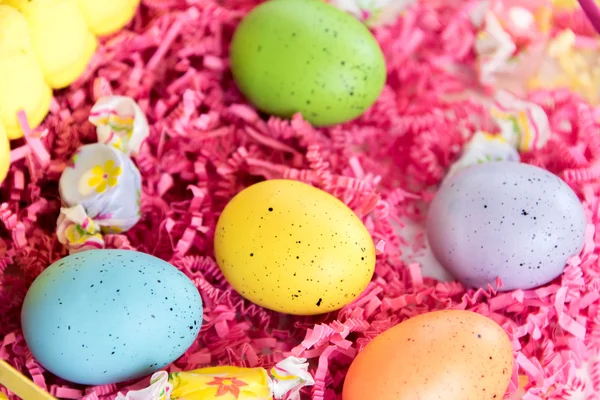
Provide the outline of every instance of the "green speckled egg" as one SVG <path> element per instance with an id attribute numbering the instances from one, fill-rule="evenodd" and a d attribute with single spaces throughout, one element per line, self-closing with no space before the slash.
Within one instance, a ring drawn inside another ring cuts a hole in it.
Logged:
<path id="1" fill-rule="evenodd" d="M 238 87 L 251 103 L 264 112 L 286 118 L 298 112 L 315 126 L 326 126 L 349 121 L 359 116 L 374 103 L 383 88 L 386 77 L 385 61 L 380 47 L 368 29 L 352 16 L 320 0 L 271 0 L 257 7 L 241 22 L 234 35 L 230 50 L 231 68 Z"/>

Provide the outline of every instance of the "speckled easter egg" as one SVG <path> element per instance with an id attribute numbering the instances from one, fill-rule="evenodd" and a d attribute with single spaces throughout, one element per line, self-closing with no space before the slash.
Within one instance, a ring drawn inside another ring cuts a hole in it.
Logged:
<path id="1" fill-rule="evenodd" d="M 492 320 L 479 314 L 467 311 L 450 310 L 427 313 L 406 320 L 376 337 L 359 353 L 349 369 L 343 388 L 342 400 L 363 400 L 367 399 L 388 400 L 484 400 L 502 399 L 508 387 L 512 371 L 513 359 L 511 343 L 505 331 Z"/>
<path id="2" fill-rule="evenodd" d="M 215 234 L 215 251 L 217 261 L 226 278 L 236 291 L 249 300 L 259 305 L 272 310 L 295 315 L 314 315 L 336 310 L 348 304 L 361 294 L 372 278 L 375 264 L 375 249 L 369 233 L 359 218 L 342 202 L 333 196 L 312 186 L 292 180 L 270 180 L 253 185 L 236 195 L 225 208 L 219 219 Z"/>
<path id="3" fill-rule="evenodd" d="M 477 288 L 495 284 L 497 277 L 501 278 L 504 286 L 501 290 L 525 289 L 537 287 L 553 280 L 562 273 L 569 257 L 579 254 L 583 246 L 586 221 L 583 208 L 577 196 L 566 183 L 552 173 L 531 165 L 513 162 L 488 162 L 465 169 L 447 181 L 440 189 L 430 207 L 427 226 L 427 234 L 432 251 L 436 257 L 455 277 L 468 286 Z"/>
<path id="4" fill-rule="evenodd" d="M 119 382 L 148 375 L 166 366 L 182 355 L 194 341 L 199 331 L 202 320 L 202 303 L 198 290 L 186 276 L 170 264 L 153 256 L 138 252 L 121 250 L 92 250 L 71 255 L 58 261 L 47 268 L 34 282 L 27 293 L 22 310 L 22 326 L 25 339 L 32 353 L 45 369 L 66 380 L 79 384 L 98 385 Z"/>
<path id="5" fill-rule="evenodd" d="M 305 119 L 318 126 L 331 125 L 348 121 L 357 117 L 373 104 L 383 88 L 386 78 L 386 67 L 382 51 L 369 30 L 355 18 L 339 9 L 320 0 L 272 0 L 262 4 L 249 13 L 236 30 L 230 49 L 231 68 L 237 85 L 249 101 L 262 111 L 287 118 L 300 111 Z"/>

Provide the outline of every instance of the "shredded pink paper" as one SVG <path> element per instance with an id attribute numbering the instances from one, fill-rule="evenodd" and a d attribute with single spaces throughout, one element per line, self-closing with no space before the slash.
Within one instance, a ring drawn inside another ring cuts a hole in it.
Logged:
<path id="1" fill-rule="evenodd" d="M 479 130 L 498 132 L 488 109 L 473 98 L 457 96 L 477 85 L 447 64 L 474 71 L 476 28 L 468 17 L 477 1 L 423 1 L 404 12 L 397 22 L 374 30 L 388 62 L 388 82 L 376 104 L 356 121 L 325 129 L 314 129 L 298 115 L 289 121 L 261 116 L 241 97 L 228 70 L 228 43 L 239 20 L 256 4 L 256 0 L 144 0 L 140 12 L 126 30 L 104 40 L 83 77 L 69 88 L 56 94 L 50 114 L 36 133 L 26 135 L 28 146 L 16 142 L 12 168 L 0 192 L 0 355 L 40 386 L 65 399 L 111 400 L 118 392 L 143 387 L 149 380 L 97 387 L 82 387 L 66 383 L 43 369 L 29 353 L 20 330 L 20 308 L 28 286 L 50 264 L 68 253 L 54 234 L 60 205 L 56 183 L 65 164 L 79 145 L 94 142 L 94 128 L 86 119 L 97 98 L 111 94 L 133 96 L 147 116 L 152 133 L 135 160 L 143 176 L 142 219 L 127 235 L 107 235 L 107 248 L 135 249 L 168 260 L 193 280 L 204 300 L 204 323 L 197 341 L 168 370 L 188 370 L 207 365 L 271 366 L 288 355 L 309 358 L 316 385 L 304 391 L 303 398 L 317 400 L 340 399 L 344 376 L 355 355 L 376 335 L 412 316 L 439 309 L 469 309 L 488 316 L 503 326 L 512 340 L 516 363 L 508 395 L 517 393 L 519 375 L 529 379 L 522 399 L 568 399 L 576 393 L 586 393 L 586 399 L 597 399 L 600 388 L 600 274 L 597 230 L 600 222 L 600 111 L 567 90 L 534 92 L 526 99 L 541 106 L 548 115 L 552 134 L 546 146 L 521 155 L 523 161 L 546 168 L 566 180 L 580 196 L 589 220 L 584 251 L 570 261 L 563 276 L 548 285 L 532 290 L 497 293 L 491 288 L 467 290 L 459 284 L 439 282 L 422 274 L 419 264 L 404 264 L 400 248 L 409 241 L 398 228 L 408 219 L 423 221 L 423 209 L 472 134 Z M 229 199 L 245 187 L 262 179 L 287 178 L 308 182 L 339 197 L 362 217 L 379 251 L 374 279 L 359 299 L 335 313 L 314 317 L 293 317 L 271 312 L 246 301 L 230 288 L 213 259 L 213 239 L 216 220 Z M 563 19 L 556 17 L 565 27 L 572 23 L 577 33 L 594 34 L 584 19 Z M 591 381 L 578 377 L 578 369 L 588 362 Z M 417 249 L 425 244 L 422 235 L 411 246 Z"/>

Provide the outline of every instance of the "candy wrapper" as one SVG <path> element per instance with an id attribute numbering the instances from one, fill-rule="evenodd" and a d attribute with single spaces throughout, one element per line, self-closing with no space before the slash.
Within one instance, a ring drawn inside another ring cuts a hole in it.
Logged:
<path id="1" fill-rule="evenodd" d="M 88 249 L 104 248 L 103 234 L 124 232 L 135 225 L 140 217 L 141 176 L 130 157 L 138 152 L 149 131 L 147 120 L 137 104 L 131 98 L 119 96 L 110 96 L 99 100 L 91 110 L 89 121 L 96 126 L 98 142 L 80 147 L 64 170 L 59 182 L 59 189 L 63 204 L 57 226 L 57 234 L 60 242 L 68 246 L 71 253 Z"/>
<path id="2" fill-rule="evenodd" d="M 296 400 L 300 399 L 299 393 L 302 387 L 314 385 L 314 379 L 308 371 L 308 364 L 305 359 L 301 359 L 294 357 L 288 357 L 273 367 L 269 373 L 263 368 L 246 368 L 226 366 L 206 368 L 185 372 L 177 372 L 170 374 L 164 371 L 156 372 L 151 379 L 151 385 L 145 389 L 129 392 L 125 395 L 118 393 L 117 400 L 211 400 L 218 398 L 225 400 L 268 400 L 275 399 Z"/>
<path id="3" fill-rule="evenodd" d="M 545 145 L 550 137 L 551 131 L 549 120 L 544 110 L 536 104 L 522 100 L 510 93 L 505 91 L 498 91 L 495 97 L 491 110 L 492 117 L 501 130 L 503 136 L 507 142 L 522 152 L 527 152 L 541 148 Z"/>
<path id="4" fill-rule="evenodd" d="M 400 14 L 407 8 L 417 0 L 330 0 L 331 4 L 350 13 L 362 21 L 368 26 L 373 27 L 386 25 L 395 22 Z"/>
<path id="5" fill-rule="evenodd" d="M 538 70 L 546 48 L 548 27 L 550 14 L 547 12 L 548 8 L 528 9 L 521 7 L 508 7 L 502 3 L 502 8 L 490 7 L 484 14 L 484 18 L 481 24 L 481 29 L 477 35 L 475 45 L 475 51 L 477 55 L 477 65 L 480 81 L 485 87 L 509 90 L 520 95 L 525 95 L 527 87 L 527 81 L 535 76 Z M 472 19 L 475 25 L 480 25 L 480 15 L 472 15 Z"/>
<path id="6" fill-rule="evenodd" d="M 505 161 L 509 161 L 520 162 L 520 156 L 514 147 L 508 143 L 502 135 L 497 135 L 486 132 L 478 131 L 464 147 L 462 155 L 452 166 L 446 177 L 448 179 L 459 171 L 470 166 L 486 162 Z"/>
<path id="7" fill-rule="evenodd" d="M 535 104 L 521 100 L 515 96 L 505 91 L 499 91 L 490 106 L 492 117 L 500 130 L 500 134 L 491 134 L 487 132 L 477 132 L 464 147 L 462 155 L 452 166 L 446 177 L 448 179 L 461 169 L 484 162 L 507 161 L 520 162 L 519 152 L 526 152 L 541 148 L 546 144 L 550 136 L 551 131 L 547 115 L 542 108 Z"/>
<path id="8" fill-rule="evenodd" d="M 529 90 L 567 88 L 579 94 L 592 104 L 600 103 L 600 46 L 595 32 L 588 32 L 580 28 L 586 34 L 577 34 L 569 29 L 561 29 L 561 21 L 575 18 L 576 13 L 581 12 L 579 4 L 576 0 L 537 0 L 533 1 L 499 0 L 486 3 L 483 13 L 480 8 L 474 9 L 471 14 L 472 23 L 480 29 L 475 44 L 479 81 L 490 90 L 505 89 L 524 97 Z M 592 0 L 581 2 L 593 25 L 600 28 L 600 13 Z"/>

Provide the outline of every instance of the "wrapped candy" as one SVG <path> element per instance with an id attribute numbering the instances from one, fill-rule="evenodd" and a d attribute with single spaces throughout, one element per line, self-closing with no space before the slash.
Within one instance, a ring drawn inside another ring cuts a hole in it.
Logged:
<path id="1" fill-rule="evenodd" d="M 592 0 L 534 0 L 525 2 L 520 0 L 491 0 L 482 7 L 474 8 L 471 14 L 471 20 L 480 30 L 476 39 L 475 48 L 480 83 L 492 90 L 505 89 L 523 97 L 529 90 L 567 88 L 579 94 L 592 104 L 600 103 L 600 68 L 598 64 L 600 60 L 599 43 L 594 33 L 577 34 L 569 29 L 563 29 L 561 21 L 573 19 L 577 12 L 581 12 L 579 2 L 595 28 L 600 30 L 600 11 Z"/>
<path id="2" fill-rule="evenodd" d="M 462 155 L 452 166 L 446 177 L 448 179 L 461 169 L 484 162 L 505 161 L 520 162 L 519 152 L 526 152 L 543 147 L 549 139 L 551 131 L 547 115 L 541 107 L 535 104 L 521 100 L 515 96 L 505 91 L 499 91 L 491 105 L 491 113 L 494 120 L 500 129 L 500 134 L 492 134 L 485 132 L 477 132 L 464 147 Z"/>
<path id="3" fill-rule="evenodd" d="M 480 82 L 487 87 L 505 89 L 521 95 L 526 93 L 526 82 L 536 74 L 546 47 L 549 19 L 548 8 L 539 8 L 539 10 L 532 10 L 521 7 L 511 7 L 507 9 L 505 4 L 503 9 L 499 9 L 491 7 L 485 12 L 481 29 L 477 35 L 474 48 L 477 55 L 477 64 Z"/>
<path id="4" fill-rule="evenodd" d="M 157 372 L 152 376 L 150 386 L 142 390 L 130 391 L 125 395 L 118 393 L 117 400 L 211 400 L 215 398 L 245 400 L 268 400 L 275 399 L 296 400 L 300 399 L 299 393 L 302 387 L 314 385 L 314 379 L 308 371 L 308 364 L 304 358 L 288 357 L 279 363 L 268 372 L 263 368 L 246 368 L 227 366 L 204 368 L 186 372 L 177 372 L 170 374 L 164 371 Z"/>
<path id="5" fill-rule="evenodd" d="M 96 126 L 98 142 L 80 147 L 64 170 L 59 182 L 59 189 L 63 204 L 57 225 L 57 234 L 60 242 L 68 246 L 71 253 L 88 249 L 104 248 L 103 234 L 124 232 L 134 226 L 140 218 L 141 176 L 130 157 L 138 152 L 149 131 L 147 120 L 139 107 L 131 98 L 119 96 L 110 96 L 100 99 L 92 108 L 89 120 Z"/>

